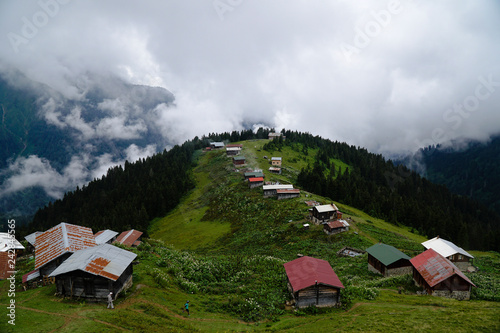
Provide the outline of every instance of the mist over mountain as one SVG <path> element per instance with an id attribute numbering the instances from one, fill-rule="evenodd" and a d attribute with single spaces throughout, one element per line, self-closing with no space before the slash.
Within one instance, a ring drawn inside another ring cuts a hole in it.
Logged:
<path id="1" fill-rule="evenodd" d="M 443 145 L 424 147 L 414 154 L 404 157 L 398 161 L 435 183 L 444 185 L 454 193 L 475 199 L 500 214 L 500 136 L 493 136 L 487 143 L 474 140 L 454 142 L 450 145 L 442 146 Z"/>
<path id="2" fill-rule="evenodd" d="M 0 213 L 18 215 L 33 214 L 35 209 L 47 203 L 49 199 L 58 199 L 67 191 L 82 185 L 95 178 L 100 178 L 111 166 L 149 156 L 158 151 L 173 145 L 173 141 L 164 133 L 160 119 L 163 113 L 168 112 L 175 99 L 172 93 L 163 88 L 129 84 L 112 75 L 89 74 L 74 85 L 78 88 L 78 98 L 70 99 L 47 86 L 30 80 L 18 72 L 12 72 L 0 78 L 0 142 L 2 146 L 0 153 Z"/>

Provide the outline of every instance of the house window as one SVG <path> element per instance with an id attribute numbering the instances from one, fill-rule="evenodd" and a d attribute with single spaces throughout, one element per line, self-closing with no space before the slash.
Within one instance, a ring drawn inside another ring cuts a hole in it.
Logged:
<path id="1" fill-rule="evenodd" d="M 458 260 L 462 260 L 463 258 L 463 256 L 462 255 L 458 255 Z"/>

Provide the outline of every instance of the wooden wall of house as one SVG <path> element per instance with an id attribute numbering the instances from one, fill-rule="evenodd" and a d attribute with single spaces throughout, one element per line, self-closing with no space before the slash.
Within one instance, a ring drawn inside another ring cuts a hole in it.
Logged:
<path id="1" fill-rule="evenodd" d="M 377 259 L 370 254 L 368 254 L 368 264 L 373 267 L 376 271 L 383 275 L 384 275 L 386 270 L 386 266 L 384 265 Z"/>
<path id="2" fill-rule="evenodd" d="M 131 284 L 133 269 L 131 263 L 116 282 L 106 278 L 81 271 L 75 271 L 60 275 L 56 277 L 57 292 L 66 297 L 83 297 L 87 299 L 97 301 L 102 300 L 106 300 L 110 291 L 112 291 L 115 297 L 126 287 Z"/>
<path id="3" fill-rule="evenodd" d="M 458 275 L 454 275 L 449 278 L 434 286 L 433 289 L 436 290 L 441 290 L 460 291 L 468 291 L 470 288 L 470 284 Z"/>
<path id="4" fill-rule="evenodd" d="M 316 306 L 320 307 L 327 306 L 335 306 L 339 301 L 339 295 L 340 293 L 338 288 L 322 285 L 320 284 L 316 286 L 311 286 L 307 288 L 301 290 L 295 293 L 295 299 L 297 307 L 301 308 L 311 306 Z"/>

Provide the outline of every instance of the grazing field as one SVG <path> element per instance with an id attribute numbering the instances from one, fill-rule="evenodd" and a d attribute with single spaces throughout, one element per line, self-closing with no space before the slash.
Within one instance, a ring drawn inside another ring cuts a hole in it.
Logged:
<path id="1" fill-rule="evenodd" d="M 7 323 L 5 312 L 10 300 L 7 294 L 9 281 L 0 281 L 0 302 L 3 312 L 0 332 L 256 332 L 263 331 L 286 332 L 394 332 L 405 331 L 428 332 L 500 332 L 500 254 L 493 252 L 472 252 L 479 272 L 467 274 L 479 288 L 473 288 L 472 301 L 463 301 L 420 295 L 410 275 L 386 278 L 367 270 L 367 253 L 356 257 L 339 257 L 336 252 L 347 246 L 363 250 L 378 242 L 389 244 L 412 256 L 424 250 L 420 244 L 426 237 L 413 233 L 407 228 L 391 224 L 348 206 L 335 202 L 351 225 L 349 232 L 326 236 L 321 225 L 312 224 L 307 231 L 302 225 L 309 222 L 307 200 L 329 203 L 335 198 L 324 198 L 304 191 L 299 198 L 279 201 L 273 198 L 263 199 L 261 188 L 249 189 L 243 178 L 244 168 L 235 168 L 222 150 L 201 154 L 192 175 L 198 186 L 186 196 L 175 210 L 163 218 L 152 221 L 148 238 L 134 251 L 138 256 L 134 271 L 134 284 L 127 292 L 119 295 L 114 310 L 108 310 L 103 303 L 90 303 L 80 299 L 62 299 L 55 295 L 54 285 L 16 292 L 16 327 Z M 292 310 L 284 305 L 290 300 L 283 263 L 295 259 L 299 253 L 328 261 L 346 288 L 341 291 L 341 307 L 334 308 Z M 280 175 L 269 175 L 266 167 L 270 162 L 262 157 L 279 156 L 279 152 L 268 152 L 261 149 L 265 140 L 244 142 L 244 150 L 251 166 L 265 170 L 266 178 L 294 184 L 296 171 L 303 167 L 316 152 L 310 150 L 305 160 L 298 157 L 300 153 L 287 147 L 281 152 L 288 171 Z M 34 267 L 34 259 L 19 259 L 17 279 Z M 186 300 L 190 301 L 190 316 L 181 309 Z"/>

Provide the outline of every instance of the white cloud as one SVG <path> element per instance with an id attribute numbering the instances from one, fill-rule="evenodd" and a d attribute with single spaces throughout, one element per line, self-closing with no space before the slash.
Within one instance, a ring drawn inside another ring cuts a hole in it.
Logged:
<path id="1" fill-rule="evenodd" d="M 105 101 L 99 107 L 110 112 L 99 121 L 85 122 L 79 109 L 67 111 L 47 106 L 45 119 L 56 126 L 73 128 L 85 139 L 100 137 L 115 139 L 133 139 L 143 136 L 147 130 L 160 129 L 164 137 L 177 143 L 210 132 L 240 130 L 243 123 L 261 123 L 305 131 L 368 148 L 376 152 L 414 150 L 419 142 L 429 142 L 435 129 L 444 129 L 449 140 L 460 137 L 484 137 L 500 132 L 500 114 L 496 110 L 500 100 L 500 90 L 494 93 L 456 130 L 442 118 L 445 111 L 474 92 L 478 77 L 492 75 L 495 81 L 500 82 L 499 3 L 493 0 L 478 1 L 400 2 L 399 9 L 384 17 L 394 2 L 381 0 L 313 2 L 293 1 L 247 1 L 224 14 L 223 21 L 211 2 L 140 2 L 130 1 L 73 1 L 59 5 L 58 12 L 15 52 L 8 38 L 0 40 L 0 58 L 5 64 L 17 67 L 31 78 L 47 84 L 67 97 L 84 100 L 88 83 L 94 79 L 88 73 L 113 73 L 130 82 L 165 87 L 176 95 L 176 107 L 159 107 L 151 114 L 132 106 L 127 99 Z M 10 32 L 22 34 L 24 16 L 29 20 L 41 9 L 37 2 L 3 2 L 0 6 L 0 35 L 7 36 Z M 357 50 L 349 60 L 340 46 L 352 44 Z"/>

